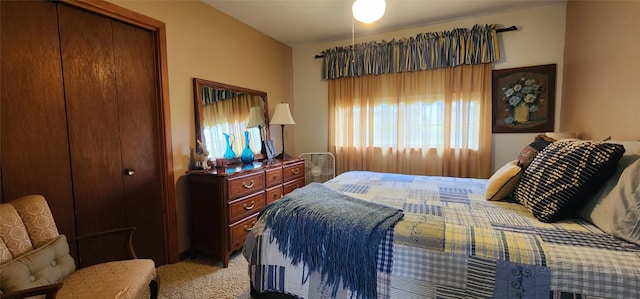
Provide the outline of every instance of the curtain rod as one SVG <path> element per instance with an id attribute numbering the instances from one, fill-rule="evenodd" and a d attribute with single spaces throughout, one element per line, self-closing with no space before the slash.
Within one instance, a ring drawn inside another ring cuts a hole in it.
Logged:
<path id="1" fill-rule="evenodd" d="M 510 31 L 516 31 L 519 29 L 514 25 L 513 25 L 509 27 L 496 29 L 497 34 L 498 33 Z M 317 54 L 313 57 L 316 59 L 322 58 L 325 56 L 322 54 Z"/>

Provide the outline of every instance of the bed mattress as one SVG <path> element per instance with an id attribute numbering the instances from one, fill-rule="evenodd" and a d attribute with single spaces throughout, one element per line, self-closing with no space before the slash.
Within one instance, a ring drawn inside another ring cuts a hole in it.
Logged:
<path id="1" fill-rule="evenodd" d="M 640 246 L 610 236 L 583 219 L 572 219 L 551 223 L 540 222 L 524 207 L 518 203 L 505 201 L 486 201 L 483 196 L 487 180 L 479 179 L 421 176 L 358 171 L 345 172 L 324 184 L 330 188 L 354 197 L 402 209 L 405 216 L 388 235 L 378 249 L 377 298 L 634 298 L 640 298 Z M 288 257 L 279 252 L 276 245 L 269 242 L 269 231 L 259 219 L 248 237 L 243 252 L 248 261 L 252 286 L 259 292 L 274 291 L 302 298 L 327 298 L 327 289 L 320 275 L 306 275 L 304 266 L 292 266 Z M 346 288 L 336 297 L 349 298 L 353 294 Z"/>

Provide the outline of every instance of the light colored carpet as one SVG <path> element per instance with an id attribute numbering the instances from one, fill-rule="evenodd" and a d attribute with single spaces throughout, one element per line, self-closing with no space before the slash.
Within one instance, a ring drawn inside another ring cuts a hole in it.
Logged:
<path id="1" fill-rule="evenodd" d="M 199 255 L 196 259 L 188 258 L 177 263 L 158 267 L 157 271 L 160 278 L 160 289 L 159 298 L 166 299 L 250 299 L 250 285 L 247 267 L 248 263 L 239 251 L 230 257 L 229 268 L 223 268 L 221 260 L 215 257 Z"/>

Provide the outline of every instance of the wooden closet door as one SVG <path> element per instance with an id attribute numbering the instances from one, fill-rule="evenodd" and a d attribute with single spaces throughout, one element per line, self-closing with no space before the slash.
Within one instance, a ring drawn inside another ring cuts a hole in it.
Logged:
<path id="1" fill-rule="evenodd" d="M 114 21 L 113 26 L 114 51 L 118 100 L 118 113 L 120 124 L 121 156 L 124 167 L 135 172 L 124 179 L 124 197 L 126 205 L 127 223 L 137 227 L 134 242 L 134 246 L 139 256 L 152 258 L 159 264 L 166 263 L 162 194 L 161 161 L 159 161 L 161 145 L 160 119 L 161 115 L 158 98 L 158 81 L 156 65 L 155 36 L 152 32 L 129 25 Z"/>
<path id="2" fill-rule="evenodd" d="M 135 225 L 134 247 L 139 257 L 154 259 L 158 265 L 167 263 L 163 215 L 162 184 L 160 173 L 160 114 L 156 64 L 155 35 L 150 31 L 94 14 L 60 5 L 58 12 L 68 116 L 75 205 L 78 234 L 90 233 L 101 230 Z M 118 240 L 102 240 L 80 246 L 80 255 L 83 265 L 93 264 L 105 259 L 122 258 L 114 255 L 112 248 L 105 245 Z"/>
<path id="3" fill-rule="evenodd" d="M 79 235 L 127 226 L 125 201 L 123 193 L 123 172 L 120 141 L 112 30 L 110 19 L 63 5 L 58 5 L 59 32 L 65 91 L 71 162 L 77 231 Z M 106 259 L 120 258 L 108 244 L 118 244 L 116 239 L 102 239 L 83 242 L 79 248 L 80 260 L 83 266 L 93 264 Z"/>
<path id="4" fill-rule="evenodd" d="M 6 202 L 23 195 L 34 194 L 44 195 L 50 206 L 60 232 L 72 237 L 75 233 L 72 187 L 65 106 L 55 4 L 48 1 L 4 1 L 0 2 L 0 21 L 1 37 L 0 44 L 1 98 L 0 109 L 1 115 L 0 128 L 0 170 L 2 182 L 2 201 Z"/>

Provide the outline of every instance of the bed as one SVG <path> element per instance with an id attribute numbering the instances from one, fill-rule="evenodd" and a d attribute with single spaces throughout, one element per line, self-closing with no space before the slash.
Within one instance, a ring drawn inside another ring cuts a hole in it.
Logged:
<path id="1" fill-rule="evenodd" d="M 339 261 L 329 258 L 310 266 L 318 257 L 305 260 L 309 247 L 293 255 L 282 243 L 293 244 L 293 238 L 299 238 L 298 245 L 313 240 L 327 228 L 313 234 L 292 233 L 285 242 L 271 220 L 283 208 L 265 209 L 247 239 L 242 252 L 249 262 L 249 274 L 254 298 L 292 297 L 299 298 L 640 298 L 640 146 L 640 142 L 560 141 L 553 140 L 540 147 L 532 142 L 534 157 L 521 157 L 500 169 L 489 179 L 420 176 L 362 171 L 346 172 L 319 186 L 312 184 L 287 195 L 281 201 L 285 204 L 301 200 L 305 193 L 321 193 L 326 199 L 334 192 L 339 197 L 346 197 L 383 206 L 390 211 L 400 211 L 400 219 L 385 230 L 373 253 L 375 275 L 351 277 L 324 269 L 345 268 L 369 260 L 361 253 L 343 256 Z M 289 230 L 296 231 L 300 215 L 298 211 L 288 211 L 284 221 L 290 225 Z M 353 283 L 374 278 L 374 296 L 363 284 Z M 319 245 L 321 258 L 328 257 L 324 245 Z M 351 239 L 342 237 L 341 243 L 349 243 Z M 350 211 L 357 215 L 358 208 Z"/>

